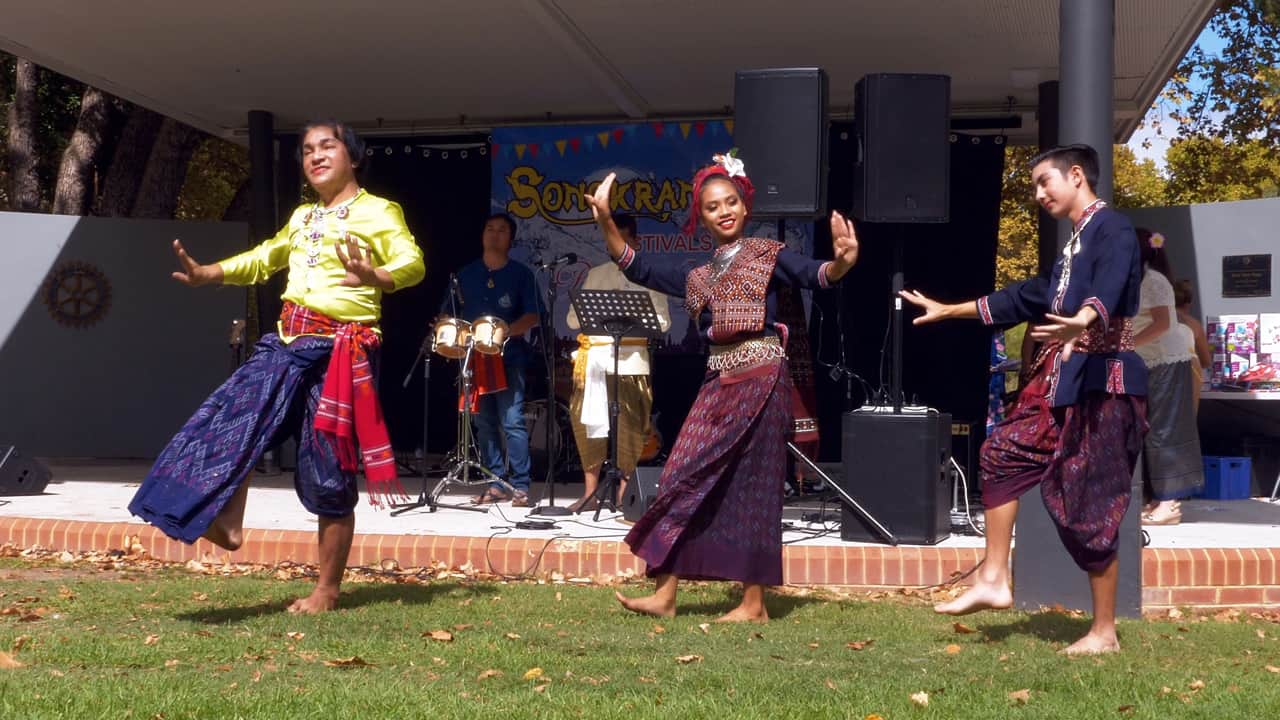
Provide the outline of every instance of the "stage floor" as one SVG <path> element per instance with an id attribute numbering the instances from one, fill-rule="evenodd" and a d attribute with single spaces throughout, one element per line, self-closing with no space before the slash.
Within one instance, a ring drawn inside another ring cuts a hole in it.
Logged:
<path id="1" fill-rule="evenodd" d="M 193 547 L 174 542 L 130 515 L 126 507 L 150 463 L 143 461 L 58 460 L 50 465 L 55 477 L 42 495 L 0 497 L 0 543 L 74 550 L 103 550 L 129 547 L 135 538 L 156 558 L 180 561 L 218 556 L 233 562 L 315 562 L 315 519 L 300 506 L 293 492 L 291 474 L 255 476 L 246 509 L 246 545 L 230 555 L 202 541 Z M 422 507 L 396 516 L 370 506 L 362 493 L 357 515 L 352 565 L 375 565 L 391 558 L 401 567 L 419 567 L 442 563 L 503 575 L 565 576 L 602 581 L 643 574 L 643 565 L 620 543 L 628 528 L 617 514 L 602 513 L 599 523 L 588 514 L 555 518 L 556 530 L 526 530 L 513 527 L 529 513 L 503 502 L 483 513 L 443 507 L 433 514 Z M 1170 605 L 1280 605 L 1280 504 L 1255 499 L 1234 501 L 1186 500 L 1182 525 L 1146 528 L 1151 538 L 1143 557 L 1144 600 L 1149 608 Z M 873 588 L 919 587 L 946 581 L 954 572 L 964 572 L 981 558 L 982 537 L 956 534 L 934 546 L 899 546 L 841 541 L 838 527 L 839 507 L 827 505 L 828 526 L 804 521 L 803 516 L 819 513 L 821 505 L 807 501 L 786 507 L 783 521 L 793 528 L 784 532 L 784 571 L 788 584 Z M 581 492 L 580 484 L 557 485 L 557 505 L 569 505 Z M 441 500 L 465 505 L 471 492 L 461 488 Z M 416 495 L 421 485 L 417 477 L 404 477 L 405 488 Z"/>

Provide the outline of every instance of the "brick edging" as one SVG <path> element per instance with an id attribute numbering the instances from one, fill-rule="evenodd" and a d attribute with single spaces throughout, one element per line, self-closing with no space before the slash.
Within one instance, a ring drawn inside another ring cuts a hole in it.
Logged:
<path id="1" fill-rule="evenodd" d="M 559 573 L 567 577 L 605 578 L 643 575 L 644 565 L 622 542 L 539 538 L 477 537 L 356 533 L 349 562 L 354 566 L 373 566 L 392 558 L 401 568 L 428 567 L 438 563 L 504 575 L 522 575 L 536 564 L 537 575 Z M 74 551 L 128 550 L 135 541 L 155 559 L 176 563 L 212 557 L 234 563 L 274 564 L 287 561 L 315 564 L 319 556 L 313 531 L 246 529 L 244 546 L 232 554 L 202 540 L 191 546 L 172 540 L 151 525 L 0 516 L 0 544 Z M 1280 547 L 1264 548 L 1148 548 L 1143 551 L 1143 604 L 1146 611 L 1178 606 L 1280 606 Z M 980 548 L 787 545 L 783 555 L 785 582 L 790 585 L 822 585 L 872 589 L 936 586 L 973 567 L 983 556 Z"/>

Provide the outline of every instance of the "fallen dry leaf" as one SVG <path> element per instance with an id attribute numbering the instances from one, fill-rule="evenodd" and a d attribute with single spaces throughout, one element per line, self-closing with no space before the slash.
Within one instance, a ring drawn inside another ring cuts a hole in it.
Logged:
<path id="1" fill-rule="evenodd" d="M 194 592 L 192 595 L 192 599 L 196 601 L 208 601 L 208 594 L 201 592 Z"/>
<path id="2" fill-rule="evenodd" d="M 427 638 L 441 642 L 452 642 L 454 638 L 453 634 L 451 632 L 444 630 L 433 630 L 422 634 L 422 638 Z"/>
<path id="3" fill-rule="evenodd" d="M 156 644 L 160 638 L 160 636 L 152 634 L 147 636 L 144 640 L 144 645 L 151 646 Z"/>
<path id="4" fill-rule="evenodd" d="M 15 654 L 22 649 L 31 638 L 24 635 L 16 637 L 12 643 L 11 652 Z"/>
<path id="5" fill-rule="evenodd" d="M 864 720 L 885 720 L 879 714 L 873 713 L 865 716 Z"/>
<path id="6" fill-rule="evenodd" d="M 1189 689 L 1193 691 L 1198 691 L 1203 689 L 1207 686 L 1202 680 L 1198 680 L 1198 679 L 1189 684 Z"/>
<path id="7" fill-rule="evenodd" d="M 516 633 L 509 632 L 505 634 L 506 638 L 510 640 L 515 640 L 522 639 L 520 635 Z"/>
<path id="8" fill-rule="evenodd" d="M 351 657 L 324 661 L 324 665 L 328 667 L 365 667 L 372 665 L 358 656 Z"/>
<path id="9" fill-rule="evenodd" d="M 1132 714 L 1135 710 L 1135 705 L 1123 705 L 1117 708 L 1117 712 L 1123 714 Z"/>
<path id="10" fill-rule="evenodd" d="M 460 632 L 473 628 L 475 626 L 472 624 L 467 624 L 456 624 L 453 626 L 453 630 Z"/>
<path id="11" fill-rule="evenodd" d="M 1266 665 L 1265 670 L 1272 673 L 1280 674 L 1280 667 L 1275 666 L 1271 665 Z"/>
<path id="12" fill-rule="evenodd" d="M 860 651 L 870 646 L 875 641 L 870 639 L 863 641 L 853 641 L 846 644 L 847 648 L 857 651 Z"/>
<path id="13" fill-rule="evenodd" d="M 24 664 L 18 661 L 6 652 L 0 651 L 0 669 L 9 669 L 20 668 L 24 666 Z"/>
<path id="14" fill-rule="evenodd" d="M 945 652 L 950 655 L 954 655 L 958 654 L 962 651 L 962 647 L 956 644 L 950 644 L 945 647 Z"/>
<path id="15" fill-rule="evenodd" d="M 665 633 L 665 628 L 660 625 L 654 625 L 652 631 L 653 633 L 660 634 Z"/>
<path id="16" fill-rule="evenodd" d="M 913 704 L 919 707 L 927 707 L 929 704 L 929 693 L 922 691 L 910 694 L 910 699 Z"/>
<path id="17" fill-rule="evenodd" d="M 533 667 L 526 671 L 523 676 L 523 680 L 536 680 L 544 677 L 544 670 L 540 667 Z"/>
<path id="18" fill-rule="evenodd" d="M 1179 609 L 1175 608 L 1171 608 L 1167 613 L 1167 617 L 1171 619 L 1178 619 L 1182 617 L 1183 613 Z"/>
<path id="19" fill-rule="evenodd" d="M 1266 634 L 1264 630 L 1258 629 L 1257 631 L 1256 629 L 1256 634 L 1259 639 L 1264 639 L 1266 638 Z"/>
<path id="20" fill-rule="evenodd" d="M 809 648 L 813 649 L 817 649 L 820 647 L 819 643 L 815 642 L 811 642 L 807 644 Z"/>
<path id="21" fill-rule="evenodd" d="M 305 638 L 306 634 L 302 632 L 298 632 L 287 632 L 286 635 L 289 638 L 296 641 L 300 641 Z"/>
<path id="22" fill-rule="evenodd" d="M 49 674 L 54 677 L 64 677 L 65 673 L 62 670 L 52 669 Z"/>
<path id="23" fill-rule="evenodd" d="M 709 634 L 710 623 L 702 623 L 697 626 L 703 634 Z"/>
<path id="24" fill-rule="evenodd" d="M 960 622 L 956 622 L 952 624 L 954 632 L 962 634 L 972 634 L 977 632 L 976 630 Z"/>
<path id="25" fill-rule="evenodd" d="M 165 667 L 168 668 L 176 667 L 180 665 L 180 661 L 176 659 L 170 659 L 165 662 Z"/>
<path id="26" fill-rule="evenodd" d="M 504 674 L 502 671 L 494 669 L 487 669 L 479 674 L 477 678 L 478 681 L 483 681 L 493 677 L 500 677 Z"/>
<path id="27" fill-rule="evenodd" d="M 1030 689 L 1022 689 L 1020 690 L 1008 693 L 1008 698 L 1019 705 L 1024 705 L 1028 703 L 1030 698 Z"/>
<path id="28" fill-rule="evenodd" d="M 678 664 L 687 664 L 700 662 L 704 659 L 701 655 L 691 654 L 687 655 L 677 656 L 675 659 Z"/>
<path id="29" fill-rule="evenodd" d="M 562 601 L 562 593 L 558 591 L 555 594 L 555 599 L 557 602 Z"/>
<path id="30" fill-rule="evenodd" d="M 658 682 L 656 678 L 644 676 L 638 677 L 638 681 L 645 684 L 655 684 Z"/>
<path id="31" fill-rule="evenodd" d="M 533 691 L 537 693 L 545 693 L 548 686 L 549 688 L 549 683 L 545 683 L 543 684 L 539 684 L 532 687 Z"/>
<path id="32" fill-rule="evenodd" d="M 824 681 L 824 686 L 831 690 L 836 690 L 837 688 L 835 684 L 831 679 L 827 678 Z"/>

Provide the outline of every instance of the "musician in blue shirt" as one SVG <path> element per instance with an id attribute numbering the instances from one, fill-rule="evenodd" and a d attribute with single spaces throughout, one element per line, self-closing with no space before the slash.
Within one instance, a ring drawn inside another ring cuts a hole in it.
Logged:
<path id="1" fill-rule="evenodd" d="M 516 227 L 514 220 L 506 213 L 497 213 L 486 219 L 483 234 L 483 253 L 481 258 L 463 267 L 457 274 L 457 287 L 452 304 L 448 295 L 440 308 L 442 313 L 452 314 L 455 306 L 458 318 L 472 323 L 482 316 L 495 316 L 508 324 L 508 334 L 498 368 L 477 369 L 477 382 L 482 385 L 474 418 L 481 459 L 484 466 L 507 481 L 516 490 L 513 496 L 495 484 L 473 500 L 478 503 L 493 503 L 508 500 L 516 507 L 529 506 L 530 469 L 529 438 L 524 413 L 525 369 L 532 357 L 532 350 L 524 335 L 539 322 L 539 300 L 534 275 L 528 267 L 509 258 Z M 483 387 L 496 376 L 495 369 L 505 375 L 505 390 L 499 386 Z M 474 363 L 496 363 L 498 357 L 474 353 Z M 504 436 L 506 449 L 505 460 L 503 453 Z"/>

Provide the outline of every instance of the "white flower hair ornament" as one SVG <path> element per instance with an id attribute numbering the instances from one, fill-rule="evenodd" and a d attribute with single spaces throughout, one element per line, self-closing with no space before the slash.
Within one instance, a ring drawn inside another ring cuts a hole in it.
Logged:
<path id="1" fill-rule="evenodd" d="M 713 162 L 722 166 L 729 177 L 746 177 L 744 161 L 736 157 L 737 148 L 733 148 L 726 153 L 713 155 Z"/>
<path id="2" fill-rule="evenodd" d="M 1160 232 L 1153 232 L 1150 237 L 1149 244 L 1153 249 L 1158 249 L 1163 248 L 1165 241 L 1165 237 Z"/>

